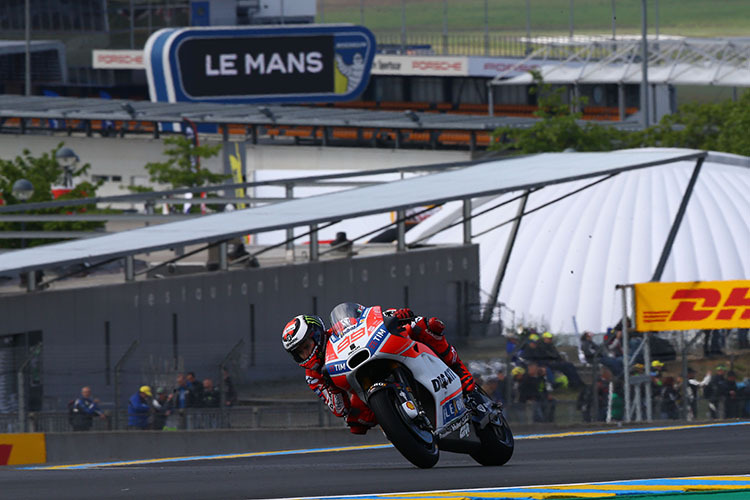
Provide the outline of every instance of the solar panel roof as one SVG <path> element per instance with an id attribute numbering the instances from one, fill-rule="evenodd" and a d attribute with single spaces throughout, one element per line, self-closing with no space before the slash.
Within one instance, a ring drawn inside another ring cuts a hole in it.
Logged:
<path id="1" fill-rule="evenodd" d="M 104 236 L 32 248 L 0 254 L 0 272 L 33 270 L 56 265 L 99 260 L 197 243 L 218 241 L 247 234 L 337 220 L 417 206 L 443 203 L 447 201 L 514 191 L 680 161 L 705 157 L 705 152 L 683 149 L 634 150 L 600 153 L 548 153 L 525 157 L 490 161 L 455 170 L 269 205 L 132 230 Z"/>

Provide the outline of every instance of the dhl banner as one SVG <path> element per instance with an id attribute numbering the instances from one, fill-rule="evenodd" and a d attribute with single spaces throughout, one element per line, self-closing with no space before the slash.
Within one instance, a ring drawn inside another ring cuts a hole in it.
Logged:
<path id="1" fill-rule="evenodd" d="M 750 281 L 719 281 L 663 283 L 659 282 L 635 284 L 636 330 L 641 331 L 660 331 L 727 328 L 750 328 Z"/>
<path id="2" fill-rule="evenodd" d="M 19 433 L 15 434 L 0 434 L 0 466 L 5 465 L 14 465 L 46 463 L 46 448 L 45 435 L 42 433 Z"/>

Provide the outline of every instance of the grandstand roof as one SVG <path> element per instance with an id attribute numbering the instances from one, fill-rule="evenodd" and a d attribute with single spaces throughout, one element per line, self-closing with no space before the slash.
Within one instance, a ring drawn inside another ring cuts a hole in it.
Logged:
<path id="1" fill-rule="evenodd" d="M 652 40 L 648 44 L 648 81 L 652 84 L 691 85 L 709 85 L 739 87 L 750 87 L 750 40 L 743 39 L 721 40 L 676 39 Z M 529 73 L 507 78 L 530 60 L 546 60 L 539 70 L 546 84 L 612 84 L 616 83 L 639 84 L 642 80 L 642 45 L 640 40 L 623 40 L 599 40 L 584 44 L 578 43 L 569 48 L 569 57 L 559 60 L 559 46 L 544 46 L 532 52 L 522 61 L 497 75 L 491 82 L 495 85 L 523 85 L 532 83 L 533 77 Z"/>
<path id="2" fill-rule="evenodd" d="M 0 95 L 0 118 L 29 118 L 83 120 L 133 120 L 149 122 L 181 122 L 186 118 L 198 124 L 238 124 L 275 126 L 280 125 L 387 128 L 398 129 L 426 130 L 435 129 L 446 130 L 493 131 L 496 127 L 533 123 L 536 119 L 512 117 L 493 117 L 477 115 L 364 110 L 317 106 L 313 107 L 272 105 L 197 103 L 167 103 L 112 99 Z"/>

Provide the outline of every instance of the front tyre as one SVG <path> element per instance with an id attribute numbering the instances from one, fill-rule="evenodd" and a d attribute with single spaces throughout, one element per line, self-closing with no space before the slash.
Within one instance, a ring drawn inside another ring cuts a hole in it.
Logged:
<path id="1" fill-rule="evenodd" d="M 501 466 L 510 460 L 514 450 L 514 440 L 512 432 L 504 416 L 501 413 L 499 418 L 502 425 L 490 423 L 482 430 L 477 427 L 476 431 L 481 442 L 481 447 L 479 451 L 471 454 L 472 458 L 480 464 L 487 466 Z"/>
<path id="2" fill-rule="evenodd" d="M 435 439 L 432 434 L 418 428 L 416 424 L 401 413 L 398 400 L 390 389 L 383 389 L 374 393 L 369 397 L 368 404 L 376 416 L 378 422 L 388 438 L 399 452 L 409 461 L 420 468 L 431 468 L 436 464 L 439 458 L 439 451 Z"/>

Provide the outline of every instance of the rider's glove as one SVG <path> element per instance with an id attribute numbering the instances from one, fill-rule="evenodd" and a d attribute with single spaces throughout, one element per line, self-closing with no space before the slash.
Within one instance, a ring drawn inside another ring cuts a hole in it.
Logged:
<path id="1" fill-rule="evenodd" d="M 445 324 L 439 319 L 435 317 L 427 319 L 427 328 L 434 334 L 438 335 L 442 335 L 445 328 Z"/>
<path id="2" fill-rule="evenodd" d="M 328 405 L 331 412 L 338 417 L 345 417 L 348 413 L 349 401 L 345 394 L 341 392 L 336 392 L 330 391 L 330 396 L 328 400 Z"/>
<path id="3" fill-rule="evenodd" d="M 412 310 L 408 308 L 404 308 L 400 309 L 396 309 L 394 313 L 394 316 L 400 320 L 410 320 L 414 318 L 415 316 Z"/>

